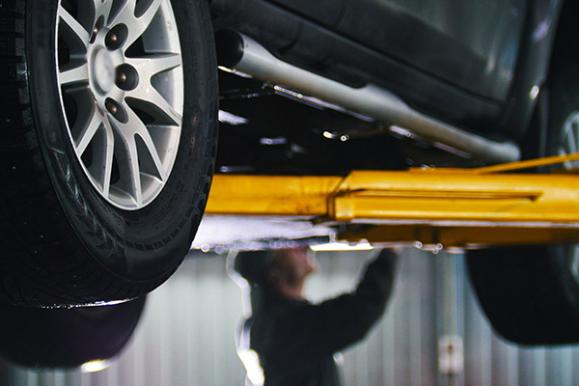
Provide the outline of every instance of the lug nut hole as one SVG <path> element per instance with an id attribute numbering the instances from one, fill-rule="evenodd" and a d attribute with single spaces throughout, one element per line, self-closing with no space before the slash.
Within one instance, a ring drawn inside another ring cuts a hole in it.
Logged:
<path id="1" fill-rule="evenodd" d="M 108 33 L 105 39 L 105 44 L 109 50 L 115 50 L 119 48 L 123 45 L 127 38 L 128 32 L 127 28 L 123 25 L 118 25 L 111 29 Z"/>
<path id="2" fill-rule="evenodd" d="M 135 89 L 137 86 L 139 81 L 139 77 L 137 72 L 134 67 L 127 64 L 123 64 L 117 68 L 116 73 L 116 83 L 119 88 L 127 91 Z"/>
<path id="3" fill-rule="evenodd" d="M 125 111 L 117 102 L 110 98 L 107 98 L 105 102 L 105 107 L 109 114 L 119 121 L 125 123 L 127 122 L 127 115 Z"/>

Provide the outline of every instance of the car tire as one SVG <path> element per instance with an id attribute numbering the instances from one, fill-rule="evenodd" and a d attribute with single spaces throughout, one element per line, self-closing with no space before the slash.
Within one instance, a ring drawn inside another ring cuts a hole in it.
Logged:
<path id="1" fill-rule="evenodd" d="M 96 32 L 89 34 L 93 24 L 100 22 L 103 42 L 111 35 L 106 33 L 114 11 L 96 21 L 96 7 L 113 1 L 49 0 L 0 0 L 0 90 L 3 102 L 0 106 L 0 270 L 0 300 L 11 304 L 47 307 L 93 304 L 136 298 L 154 289 L 173 273 L 189 250 L 203 213 L 209 190 L 217 144 L 217 116 L 218 102 L 217 69 L 212 27 L 207 1 L 198 0 L 163 0 L 148 23 L 173 38 L 172 45 L 180 49 L 178 64 L 161 72 L 137 72 L 144 88 L 152 85 L 160 94 L 159 78 L 167 88 L 162 101 L 180 107 L 170 110 L 165 104 L 151 105 L 141 101 L 140 110 L 134 109 L 122 92 L 118 111 L 139 117 L 138 135 L 119 129 L 125 121 L 96 104 L 121 86 L 106 83 L 111 71 L 96 74 L 102 66 L 94 59 L 101 54 L 108 61 L 114 47 L 100 47 L 89 63 L 87 46 L 102 38 Z M 84 105 L 95 102 L 88 110 L 103 117 L 98 126 L 99 147 L 92 138 L 90 158 L 80 153 L 71 134 Z M 164 35 L 152 36 L 149 30 L 142 32 L 127 21 L 126 52 L 115 59 L 128 57 L 137 51 L 160 59 Z M 71 47 L 81 47 L 90 77 L 84 78 L 70 90 L 60 63 L 73 58 L 67 42 L 61 43 L 61 31 L 73 31 Z M 131 17 L 146 17 L 156 1 L 138 2 L 150 8 L 133 11 Z M 83 93 L 82 102 L 69 103 L 68 91 Z M 89 170 L 105 170 L 102 184 L 98 184 Z M 165 148 L 153 139 L 167 138 L 175 132 Z M 70 17 L 74 8 L 77 13 L 73 16 L 85 31 L 81 33 Z M 168 128 L 160 134 L 150 134 L 152 126 Z M 182 114 L 169 123 L 167 117 L 182 108 Z M 86 33 L 91 39 L 88 43 L 79 38 Z M 110 79 L 119 83 L 119 67 L 115 68 L 117 79 Z M 148 147 L 147 137 L 152 137 L 153 147 Z M 155 167 L 160 176 L 149 176 Z M 115 18 L 122 13 L 117 5 Z M 99 95 L 92 89 L 97 82 Z M 107 157 L 94 156 L 102 151 Z M 143 202 L 147 192 L 150 202 Z M 143 74 L 150 83 L 145 85 Z"/>
<path id="2" fill-rule="evenodd" d="M 577 245 L 551 245 L 547 246 L 524 246 L 470 251 L 466 257 L 471 280 L 483 310 L 496 331 L 505 338 L 518 344 L 535 345 L 579 343 L 579 255 Z M 526 157 L 532 157 L 561 154 L 579 150 L 579 77 L 570 64 L 576 61 L 554 59 L 548 84 L 541 92 L 533 122 L 523 148 Z M 575 144 L 568 143 L 574 133 L 569 134 L 568 129 L 576 130 Z M 577 118 L 576 127 L 572 128 L 569 120 Z"/>
<path id="3" fill-rule="evenodd" d="M 497 333 L 508 340 L 522 345 L 541 345 L 579 343 L 579 260 L 574 256 L 575 246 L 568 246 L 526 246 L 469 251 L 467 259 L 470 278 L 482 308 Z"/>
<path id="4" fill-rule="evenodd" d="M 0 305 L 3 317 L 0 321 L 0 357 L 18 366 L 30 368 L 55 369 L 73 369 L 89 365 L 97 363 L 104 365 L 122 351 L 130 341 L 145 309 L 146 296 L 123 303 L 99 307 L 93 307 L 65 309 L 46 309 Z"/>

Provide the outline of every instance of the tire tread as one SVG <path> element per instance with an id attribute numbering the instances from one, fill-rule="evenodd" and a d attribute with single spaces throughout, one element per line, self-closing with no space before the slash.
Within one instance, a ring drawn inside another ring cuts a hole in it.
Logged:
<path id="1" fill-rule="evenodd" d="M 31 103 L 25 51 L 26 9 L 26 0 L 0 0 L 0 87 L 4 99 L 0 106 L 0 178 L 4 181 L 0 194 L 0 301 L 16 304 L 55 307 L 93 303 L 105 299 L 131 299 L 143 295 L 167 279 L 175 271 L 167 272 L 155 282 L 130 282 L 115 275 L 93 259 L 78 257 L 86 256 L 87 252 L 64 217 L 62 210 L 50 181 L 37 136 Z M 90 215 L 90 209 L 84 201 L 82 218 L 93 218 L 88 224 L 90 231 L 100 242 L 98 247 L 111 254 L 123 247 L 124 240 L 116 239 Z M 216 150 L 216 130 L 212 130 L 214 145 L 209 148 L 203 161 L 209 174 L 205 175 L 198 205 L 192 204 L 191 210 L 194 220 L 195 230 L 199 223 L 208 193 Z M 69 198 L 83 201 L 81 194 Z M 155 248 L 155 245 L 142 245 L 142 249 Z"/>

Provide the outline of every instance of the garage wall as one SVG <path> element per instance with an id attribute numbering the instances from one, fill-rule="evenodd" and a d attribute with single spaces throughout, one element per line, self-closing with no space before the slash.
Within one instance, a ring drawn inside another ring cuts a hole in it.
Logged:
<path id="1" fill-rule="evenodd" d="M 344 384 L 362 386 L 428 386 L 432 385 L 513 386 L 579 386 L 579 348 L 537 349 L 519 349 L 494 337 L 475 300 L 463 272 L 463 261 L 460 255 L 440 254 L 436 256 L 412 249 L 404 253 L 394 299 L 385 317 L 364 342 L 343 354 Z M 225 257 L 202 255 L 189 258 L 173 279 L 150 296 L 144 317 L 132 341 L 115 363 L 107 370 L 94 374 L 54 371 L 28 371 L 0 364 L 0 385 L 21 386 L 59 385 L 82 386 L 166 386 L 225 386 L 243 384 L 244 372 L 235 352 L 234 333 L 242 313 L 240 290 L 225 274 Z M 320 271 L 311 281 L 306 291 L 312 298 L 318 300 L 352 288 L 367 257 L 368 253 L 355 256 L 340 254 L 319 254 Z M 437 344 L 439 335 L 455 331 L 464 337 L 465 353 L 465 372 L 452 380 L 437 373 Z"/>

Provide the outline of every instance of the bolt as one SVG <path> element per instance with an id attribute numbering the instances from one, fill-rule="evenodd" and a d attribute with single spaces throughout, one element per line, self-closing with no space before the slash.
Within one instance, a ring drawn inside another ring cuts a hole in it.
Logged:
<path id="1" fill-rule="evenodd" d="M 95 35 L 98 33 L 99 29 L 96 27 L 95 27 L 92 32 L 93 32 L 94 36 Z"/>
<path id="2" fill-rule="evenodd" d="M 118 107 L 112 102 L 108 102 L 106 106 L 107 109 L 110 113 L 114 115 L 117 114 L 118 110 Z"/>
<path id="3" fill-rule="evenodd" d="M 125 83 L 128 79 L 128 77 L 126 73 L 122 72 L 120 73 L 119 73 L 118 77 L 118 81 L 122 83 Z"/>
<path id="4" fill-rule="evenodd" d="M 118 36 L 116 34 L 112 33 L 109 36 L 109 41 L 112 43 L 116 43 L 118 40 Z"/>

